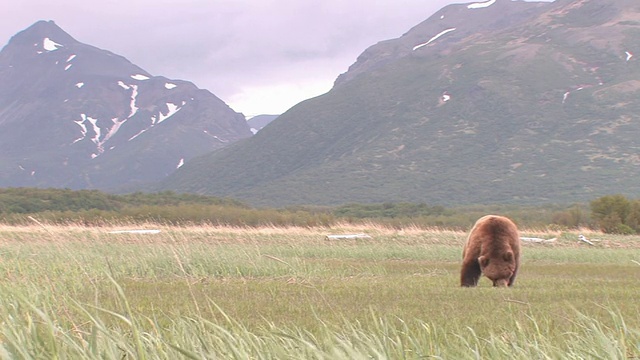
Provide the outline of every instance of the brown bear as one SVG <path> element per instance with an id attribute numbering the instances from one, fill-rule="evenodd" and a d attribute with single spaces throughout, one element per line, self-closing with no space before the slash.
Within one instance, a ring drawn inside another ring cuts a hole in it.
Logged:
<path id="1" fill-rule="evenodd" d="M 461 274 L 461 287 L 473 287 L 477 285 L 482 273 L 493 282 L 493 286 L 512 286 L 516 277 L 520 263 L 520 240 L 517 227 L 509 218 L 495 215 L 486 215 L 478 220 L 470 231 L 463 250 L 463 260 Z"/>

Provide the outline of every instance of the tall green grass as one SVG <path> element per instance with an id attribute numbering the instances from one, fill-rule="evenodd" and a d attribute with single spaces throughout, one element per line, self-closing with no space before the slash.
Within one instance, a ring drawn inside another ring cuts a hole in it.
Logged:
<path id="1" fill-rule="evenodd" d="M 485 278 L 476 289 L 459 288 L 458 272 L 464 233 L 439 230 L 368 228 L 287 228 L 163 227 L 160 234 L 110 234 L 111 228 L 57 227 L 0 227 L 0 359 L 410 359 L 431 358 L 454 359 L 619 359 L 640 358 L 640 311 L 636 303 L 640 292 L 640 243 L 638 237 L 589 234 L 596 246 L 577 242 L 577 234 L 532 233 L 538 236 L 559 238 L 555 244 L 524 244 L 522 270 L 513 289 L 493 289 Z M 327 240 L 326 234 L 367 232 L 371 239 Z"/>

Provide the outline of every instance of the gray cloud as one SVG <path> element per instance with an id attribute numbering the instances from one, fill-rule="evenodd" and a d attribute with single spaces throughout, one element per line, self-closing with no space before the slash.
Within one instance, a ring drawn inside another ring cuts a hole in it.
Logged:
<path id="1" fill-rule="evenodd" d="M 298 102 L 328 91 L 336 77 L 347 69 L 366 48 L 380 41 L 398 37 L 447 4 L 461 1 L 443 0 L 400 0 L 393 2 L 386 0 L 126 0 L 92 1 L 70 0 L 49 1 L 39 0 L 20 0 L 3 6 L 4 19 L 0 25 L 0 43 L 39 20 L 53 20 L 77 40 L 121 55 L 153 74 L 191 81 L 215 94 L 237 111 L 250 115 L 261 113 L 279 113 Z"/>

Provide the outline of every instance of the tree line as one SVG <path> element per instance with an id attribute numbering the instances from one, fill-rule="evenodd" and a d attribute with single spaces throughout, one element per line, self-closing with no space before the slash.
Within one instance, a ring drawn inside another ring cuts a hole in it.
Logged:
<path id="1" fill-rule="evenodd" d="M 410 226 L 424 228 L 439 227 L 451 229 L 468 229 L 478 217 L 491 212 L 511 217 L 522 227 L 550 227 L 571 228 L 588 227 L 608 233 L 635 234 L 640 232 L 640 200 L 629 199 L 621 195 L 611 195 L 600 197 L 586 204 L 531 206 L 501 205 L 483 205 L 449 208 L 443 206 L 418 203 L 347 204 L 333 207 L 321 206 L 297 206 L 278 209 L 270 208 L 255 208 L 237 200 L 192 194 L 180 194 L 169 191 L 154 193 L 109 194 L 95 190 L 46 189 L 28 188 L 0 188 L 0 222 L 11 224 L 30 223 L 34 218 L 56 224 L 75 223 L 90 225 L 137 222 L 151 222 L 167 224 L 205 224 L 237 226 L 329 226 L 338 223 L 371 223 L 400 228 Z"/>

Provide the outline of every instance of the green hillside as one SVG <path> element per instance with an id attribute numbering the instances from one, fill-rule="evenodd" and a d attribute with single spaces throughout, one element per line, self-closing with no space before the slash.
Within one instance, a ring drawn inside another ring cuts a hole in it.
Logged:
<path id="1" fill-rule="evenodd" d="M 325 95 L 298 104 L 250 139 L 190 162 L 161 184 L 162 189 L 232 197 L 257 205 L 369 203 L 405 201 L 447 205 L 487 203 L 570 203 L 613 193 L 635 196 L 640 190 L 640 158 L 639 154 L 640 136 L 640 69 L 638 59 L 627 54 L 640 53 L 640 10 L 636 4 L 625 0 L 561 1 L 527 10 L 526 20 L 499 27 L 499 8 L 492 13 L 466 11 L 465 5 L 452 5 L 442 10 L 458 16 L 462 35 L 423 47 L 391 61 L 383 61 L 335 87 Z M 415 39 L 426 25 L 415 28 L 399 39 L 375 46 L 390 48 L 411 48 L 407 39 Z M 493 29 L 462 29 L 469 16 L 486 16 L 484 23 L 498 24 Z M 508 6 L 503 1 L 492 6 Z M 426 22 L 439 20 L 435 15 Z"/>

